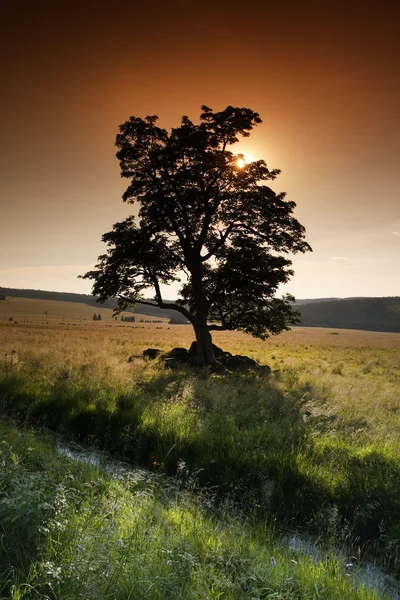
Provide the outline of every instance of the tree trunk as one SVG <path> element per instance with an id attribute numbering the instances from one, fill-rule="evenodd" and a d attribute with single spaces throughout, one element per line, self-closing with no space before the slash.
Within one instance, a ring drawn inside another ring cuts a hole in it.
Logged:
<path id="1" fill-rule="evenodd" d="M 193 326 L 195 331 L 197 346 L 198 358 L 208 364 L 212 364 L 216 361 L 212 345 L 212 338 L 207 326 L 208 308 L 208 304 L 203 287 L 201 265 L 200 263 L 194 267 L 191 272 L 195 306 L 195 316 L 193 322 Z"/>
<path id="2" fill-rule="evenodd" d="M 196 320 L 198 321 L 194 324 L 195 335 L 196 335 L 198 358 L 203 361 L 207 364 L 212 364 L 216 361 L 212 345 L 212 337 L 208 329 L 206 321 L 200 321 Z"/>

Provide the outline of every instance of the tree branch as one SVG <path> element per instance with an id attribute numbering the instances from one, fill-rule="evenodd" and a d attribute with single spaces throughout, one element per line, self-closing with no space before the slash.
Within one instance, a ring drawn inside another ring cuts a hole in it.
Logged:
<path id="1" fill-rule="evenodd" d="M 223 325 L 211 324 L 212 325 L 208 325 L 208 330 L 211 331 L 225 331 L 230 329 L 228 327 Z"/>
<path id="2" fill-rule="evenodd" d="M 155 289 L 157 304 L 161 309 L 171 309 L 181 313 L 184 316 L 192 323 L 192 316 L 187 309 L 177 304 L 173 303 L 168 303 L 164 302 L 162 296 L 160 286 L 157 277 L 153 276 L 152 281 Z"/>
<path id="3" fill-rule="evenodd" d="M 232 222 L 227 228 L 223 234 L 222 235 L 220 231 L 220 241 L 216 244 L 212 250 L 211 250 L 205 255 L 201 257 L 202 262 L 204 262 L 208 260 L 215 254 L 217 250 L 223 246 L 226 240 L 237 224 L 236 222 Z"/>
<path id="4" fill-rule="evenodd" d="M 156 307 L 163 309 L 170 309 L 179 312 L 188 319 L 188 321 L 192 322 L 192 316 L 187 309 L 178 305 L 174 303 L 169 303 L 163 302 L 155 304 L 144 300 L 137 300 L 133 303 L 140 304 L 149 306 Z"/>

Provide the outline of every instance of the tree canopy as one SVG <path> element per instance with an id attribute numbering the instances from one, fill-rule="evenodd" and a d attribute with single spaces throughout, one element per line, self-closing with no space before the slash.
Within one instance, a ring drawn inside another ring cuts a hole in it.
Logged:
<path id="1" fill-rule="evenodd" d="M 293 274 L 288 254 L 312 250 L 305 240 L 305 229 L 293 216 L 295 203 L 286 199 L 285 193 L 276 193 L 267 184 L 279 175 L 280 169 L 269 169 L 264 159 L 241 165 L 232 149 L 241 136 L 246 137 L 261 120 L 258 114 L 247 108 L 229 107 L 218 113 L 206 106 L 202 106 L 200 122 L 196 124 L 185 115 L 179 126 L 169 132 L 157 126 L 157 116 L 133 117 L 120 126 L 116 141 L 122 176 L 130 181 L 122 200 L 138 206 L 138 217 L 132 216 L 117 224 L 102 238 L 109 248 L 92 271 L 83 276 L 94 280 L 93 291 L 103 301 L 111 297 L 118 299 L 118 309 L 122 310 L 136 303 L 146 304 L 177 310 L 192 323 L 196 335 L 199 357 L 206 362 L 214 361 L 210 331 L 241 329 L 264 340 L 270 334 L 278 334 L 297 320 L 297 314 L 291 307 L 292 296 L 274 297 L 279 286 L 286 283 Z M 175 303 L 165 303 L 159 286 L 182 280 L 184 279 L 179 298 Z M 143 291 L 149 288 L 154 289 L 154 301 L 144 300 Z"/>

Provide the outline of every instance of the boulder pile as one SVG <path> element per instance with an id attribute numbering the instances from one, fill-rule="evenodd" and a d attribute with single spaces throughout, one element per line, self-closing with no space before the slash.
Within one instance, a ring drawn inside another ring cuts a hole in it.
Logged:
<path id="1" fill-rule="evenodd" d="M 265 375 L 271 374 L 271 368 L 267 365 L 260 365 L 253 359 L 247 356 L 241 355 L 234 355 L 225 351 L 213 344 L 213 349 L 216 360 L 215 364 L 209 365 L 209 369 L 214 373 L 235 372 L 243 372 L 251 370 L 255 370 Z M 193 341 L 188 351 L 186 348 L 178 347 L 174 348 L 169 352 L 163 354 L 161 349 L 149 348 L 143 352 L 143 358 L 150 360 L 161 358 L 166 368 L 180 368 L 183 364 L 195 368 L 205 367 L 205 363 L 198 357 L 197 346 L 197 342 Z"/>

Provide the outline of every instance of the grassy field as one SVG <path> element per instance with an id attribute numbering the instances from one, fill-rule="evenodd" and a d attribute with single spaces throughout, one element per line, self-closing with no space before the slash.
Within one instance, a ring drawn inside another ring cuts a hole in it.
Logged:
<path id="1" fill-rule="evenodd" d="M 95 306 L 91 306 L 82 303 L 26 298 L 12 298 L 8 297 L 0 303 L 0 321 L 5 323 L 9 321 L 10 317 L 19 324 L 42 324 L 47 323 L 58 324 L 62 323 L 65 325 L 71 324 L 78 325 L 83 325 L 90 324 L 94 313 L 101 315 L 102 321 L 98 323 L 92 323 L 97 325 L 114 322 L 113 313 L 112 309 L 103 307 L 99 304 Z M 153 317 L 143 314 L 135 313 L 135 320 L 156 320 L 166 323 L 168 319 L 161 317 Z M 123 311 L 120 316 L 132 316 L 132 312 Z M 121 317 L 117 317 L 118 321 Z"/>
<path id="2" fill-rule="evenodd" d="M 197 485 L 213 490 L 217 501 L 228 497 L 260 523 L 274 524 L 275 529 L 296 528 L 318 537 L 323 544 L 348 545 L 356 558 L 371 557 L 397 577 L 400 571 L 400 335 L 371 332 L 298 328 L 262 343 L 240 333 L 218 333 L 213 340 L 226 351 L 248 355 L 274 369 L 272 377 L 262 377 L 255 373 L 223 375 L 195 374 L 189 370 L 165 371 L 158 363 L 135 359 L 128 363 L 129 356 L 139 354 L 149 346 L 168 350 L 175 346 L 188 347 L 194 336 L 189 326 L 144 326 L 132 328 L 114 322 L 108 327 L 82 327 L 51 324 L 47 326 L 0 324 L 0 400 L 3 413 L 25 425 L 46 426 L 80 442 L 88 442 L 142 465 L 174 475 L 182 468 L 196 478 Z M 208 592 L 202 595 L 184 595 L 180 597 L 285 598 L 349 597 L 296 593 L 284 595 L 213 595 Z"/>
<path id="3" fill-rule="evenodd" d="M 231 503 L 222 504 L 216 509 L 211 497 L 194 486 L 195 482 L 185 479 L 182 469 L 174 479 L 141 470 L 127 472 L 115 478 L 103 467 L 92 466 L 84 460 L 74 461 L 57 453 L 54 439 L 18 431 L 0 421 L 0 459 L 1 463 L 0 512 L 2 551 L 0 555 L 0 599 L 75 600 L 79 598 L 90 600 L 174 600 L 178 599 L 207 600 L 259 600 L 320 599 L 373 600 L 378 596 L 356 583 L 357 566 L 347 565 L 331 551 L 313 558 L 305 556 L 293 542 L 279 540 L 265 523 L 255 520 Z"/>

